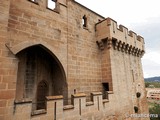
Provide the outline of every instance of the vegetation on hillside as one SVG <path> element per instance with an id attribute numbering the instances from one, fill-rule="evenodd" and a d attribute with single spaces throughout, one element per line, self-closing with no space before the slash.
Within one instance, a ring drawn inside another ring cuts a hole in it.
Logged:
<path id="1" fill-rule="evenodd" d="M 160 88 L 160 82 L 145 82 L 145 87 L 148 88 Z"/>
<path id="2" fill-rule="evenodd" d="M 145 78 L 145 82 L 160 82 L 160 75 L 159 77 L 155 77 Z"/>
<path id="3" fill-rule="evenodd" d="M 159 117 L 154 117 L 154 116 L 149 119 L 152 120 L 160 120 L 160 104 L 154 103 L 149 103 L 149 113 L 152 114 L 157 115 Z"/>

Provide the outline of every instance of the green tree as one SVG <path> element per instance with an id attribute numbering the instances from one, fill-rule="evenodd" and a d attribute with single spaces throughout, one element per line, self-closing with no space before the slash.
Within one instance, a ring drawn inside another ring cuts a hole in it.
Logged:
<path id="1" fill-rule="evenodd" d="M 151 116 L 150 120 L 160 120 L 160 104 L 154 103 L 153 103 L 152 107 L 149 108 L 149 113 L 152 114 L 157 114 L 158 116 L 158 118 L 152 117 Z"/>
<path id="2" fill-rule="evenodd" d="M 150 84 L 149 82 L 145 82 L 145 87 L 148 88 Z"/>

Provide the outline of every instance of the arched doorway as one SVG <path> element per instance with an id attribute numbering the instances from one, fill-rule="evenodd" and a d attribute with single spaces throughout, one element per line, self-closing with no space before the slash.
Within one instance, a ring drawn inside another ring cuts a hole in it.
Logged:
<path id="1" fill-rule="evenodd" d="M 45 105 L 44 100 L 46 95 L 52 96 L 55 95 L 64 95 L 64 99 L 67 99 L 68 89 L 66 81 L 65 73 L 63 67 L 60 62 L 53 53 L 43 46 L 41 45 L 35 45 L 37 46 L 32 46 L 25 49 L 19 52 L 16 56 L 18 57 L 19 61 L 18 67 L 17 84 L 16 99 L 19 99 L 28 98 L 32 99 L 33 105 L 33 110 L 45 108 Z"/>
<path id="2" fill-rule="evenodd" d="M 45 109 L 46 108 L 46 104 L 44 103 L 46 103 L 45 99 L 47 95 L 48 97 L 49 89 L 48 84 L 43 80 L 38 84 L 37 89 L 37 109 Z"/>

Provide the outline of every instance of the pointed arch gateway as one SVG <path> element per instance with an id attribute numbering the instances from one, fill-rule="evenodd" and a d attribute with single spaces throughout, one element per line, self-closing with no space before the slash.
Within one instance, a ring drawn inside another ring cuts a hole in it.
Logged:
<path id="1" fill-rule="evenodd" d="M 44 46 L 39 44 L 37 45 L 33 45 L 24 49 L 23 49 L 16 54 L 19 60 L 18 67 L 17 82 L 16 95 L 16 99 L 19 99 L 28 98 L 32 99 L 33 106 L 33 110 L 40 109 L 45 109 L 46 107 L 45 102 L 45 98 L 46 96 L 63 95 L 65 100 L 66 99 L 68 98 L 68 87 L 67 85 L 65 73 L 63 67 L 61 63 L 55 55 Z"/>

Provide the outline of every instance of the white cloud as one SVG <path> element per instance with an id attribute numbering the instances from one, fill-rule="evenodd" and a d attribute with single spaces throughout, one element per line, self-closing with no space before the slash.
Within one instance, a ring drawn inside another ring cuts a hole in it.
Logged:
<path id="1" fill-rule="evenodd" d="M 148 51 L 150 52 L 146 53 L 142 59 L 142 63 L 144 72 L 144 76 L 145 78 L 148 77 L 160 76 L 160 53 L 155 51 Z"/>
<path id="2" fill-rule="evenodd" d="M 160 53 L 159 53 L 155 51 L 151 51 L 147 53 L 147 55 L 146 53 L 142 59 L 145 60 L 149 60 L 159 65 L 160 65 Z"/>
<path id="3" fill-rule="evenodd" d="M 159 0 L 133 0 L 135 1 L 127 0 L 103 0 L 99 1 L 87 0 L 75 0 L 78 2 L 84 5 L 98 13 L 104 16 L 105 17 L 110 17 L 114 19 L 119 23 L 125 25 L 123 26 L 127 26 L 131 24 L 129 23 L 134 23 L 145 22 L 147 18 L 152 17 L 160 16 L 160 13 Z"/>

